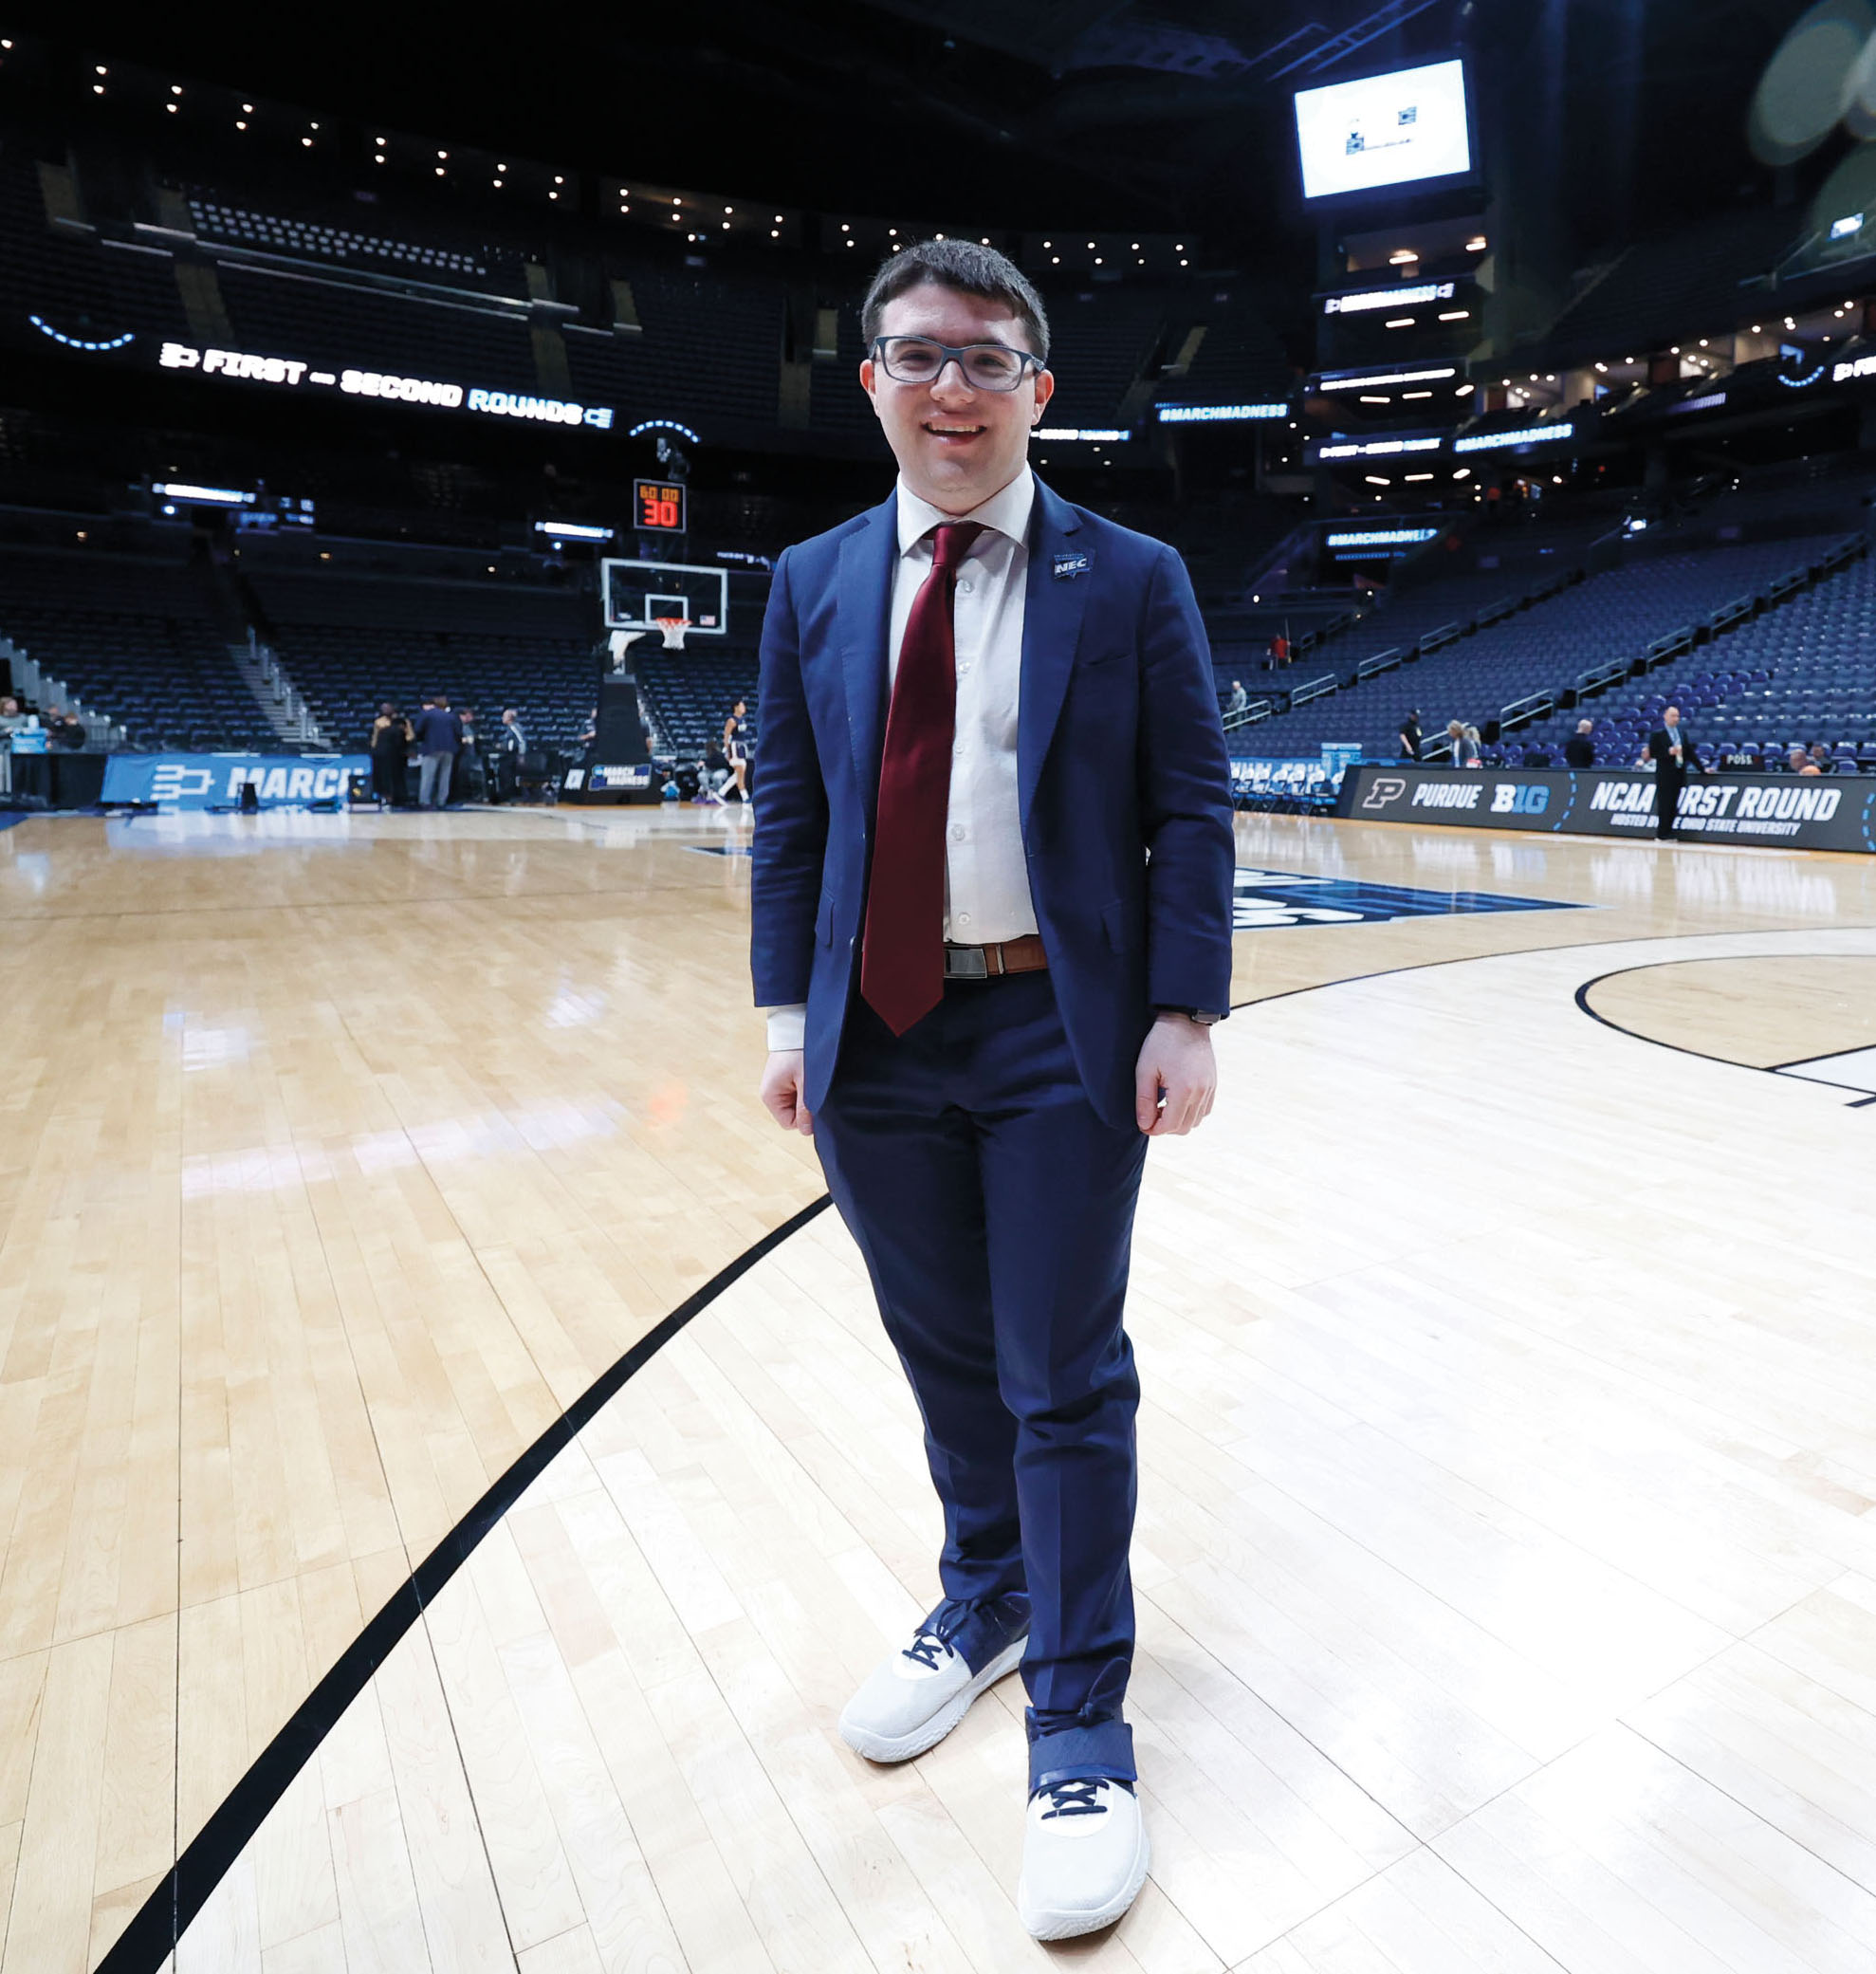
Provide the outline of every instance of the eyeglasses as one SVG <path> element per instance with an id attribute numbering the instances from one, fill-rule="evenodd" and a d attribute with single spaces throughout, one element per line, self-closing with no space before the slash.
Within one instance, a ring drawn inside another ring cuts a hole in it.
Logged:
<path id="1" fill-rule="evenodd" d="M 1019 388 L 1032 364 L 1039 371 L 1045 367 L 1043 360 L 1026 351 L 993 342 L 953 347 L 920 336 L 875 337 L 872 352 L 891 379 L 910 384 L 935 383 L 948 362 L 955 360 L 971 388 L 993 392 L 1012 392 Z"/>

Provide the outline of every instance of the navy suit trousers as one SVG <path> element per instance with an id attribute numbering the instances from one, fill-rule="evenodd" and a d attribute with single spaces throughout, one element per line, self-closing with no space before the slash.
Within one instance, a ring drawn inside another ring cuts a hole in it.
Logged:
<path id="1" fill-rule="evenodd" d="M 942 1003 L 899 1039 L 855 996 L 829 1094 L 815 1119 L 816 1141 L 833 1197 L 865 1259 L 885 1324 L 922 1410 L 929 1466 L 946 1518 L 940 1568 L 947 1635 L 989 1600 L 1027 1593 L 1031 1626 L 1022 1671 L 1030 1701 L 1033 1783 L 1076 1774 L 1134 1778 L 1130 1732 L 1120 1719 L 1135 1633 L 1128 1556 L 1135 1508 L 1137 1375 L 1122 1320 L 1135 1205 L 1148 1140 L 1131 1123 L 1118 1130 L 1096 1116 L 1077 1074 L 1046 970 L 977 982 L 947 982 Z"/>

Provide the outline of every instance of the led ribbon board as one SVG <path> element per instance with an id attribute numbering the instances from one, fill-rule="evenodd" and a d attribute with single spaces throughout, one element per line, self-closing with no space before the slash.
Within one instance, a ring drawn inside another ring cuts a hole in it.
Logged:
<path id="1" fill-rule="evenodd" d="M 598 544 L 612 541 L 615 530 L 602 525 L 575 522 L 538 520 L 533 525 L 533 531 L 553 538 L 557 543 L 562 540 L 583 541 Z"/>
<path id="2" fill-rule="evenodd" d="M 1324 373 L 1318 378 L 1317 387 L 1321 392 L 1370 389 L 1405 384 L 1452 379 L 1458 375 L 1457 366 L 1449 364 L 1417 369 L 1377 373 Z"/>
<path id="3" fill-rule="evenodd" d="M 1416 305 L 1433 301 L 1453 299 L 1456 285 L 1451 281 L 1427 283 L 1327 296 L 1322 309 L 1325 315 L 1341 314 L 1345 315 L 1404 305 Z"/>
<path id="4" fill-rule="evenodd" d="M 1352 547 L 1384 546 L 1416 544 L 1432 539 L 1441 531 L 1438 527 L 1425 526 L 1333 532 L 1325 536 L 1325 544 L 1331 547 Z"/>
<path id="5" fill-rule="evenodd" d="M 1495 449 L 1516 447 L 1554 440 L 1567 439 L 1573 435 L 1573 425 L 1566 424 L 1533 426 L 1513 431 L 1473 434 L 1453 440 L 1453 451 L 1456 454 Z"/>
<path id="6" fill-rule="evenodd" d="M 477 415 L 549 424 L 611 429 L 615 421 L 615 409 L 542 397 L 354 368 L 324 370 L 302 360 L 165 341 L 157 355 L 160 367 L 217 378 L 292 389 L 335 389 L 342 395 L 469 412 Z"/>
<path id="7" fill-rule="evenodd" d="M 1347 458 L 1365 458 L 1420 454 L 1437 452 L 1444 442 L 1442 435 L 1338 441 L 1321 445 L 1316 451 L 1315 457 L 1324 461 Z"/>
<path id="8" fill-rule="evenodd" d="M 1164 424 L 1250 421 L 1286 417 L 1290 408 L 1287 403 L 1248 403 L 1228 405 L 1202 405 L 1160 404 L 1155 407 L 1155 420 Z"/>

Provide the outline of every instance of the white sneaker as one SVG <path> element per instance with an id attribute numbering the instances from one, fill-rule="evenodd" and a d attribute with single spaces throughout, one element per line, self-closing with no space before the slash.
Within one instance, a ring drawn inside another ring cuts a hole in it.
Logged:
<path id="1" fill-rule="evenodd" d="M 1018 1902 L 1021 1918 L 1033 1938 L 1047 1941 L 1062 1940 L 1103 1928 L 1116 1922 L 1133 1903 L 1147 1877 L 1151 1855 L 1136 1794 L 1127 1786 L 1106 1780 L 1063 1782 L 1036 1792 L 1028 1805 Z"/>
<path id="2" fill-rule="evenodd" d="M 978 1696 L 1019 1666 L 1027 1636 L 1014 1640 L 974 1675 L 965 1658 L 929 1632 L 920 1631 L 908 1648 L 879 1664 L 844 1708 L 837 1728 L 847 1744 L 871 1761 L 885 1763 L 904 1762 L 932 1747 L 955 1726 Z"/>

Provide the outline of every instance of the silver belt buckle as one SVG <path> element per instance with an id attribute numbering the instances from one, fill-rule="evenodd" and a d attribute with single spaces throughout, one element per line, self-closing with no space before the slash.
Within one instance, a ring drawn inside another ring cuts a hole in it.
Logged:
<path id="1" fill-rule="evenodd" d="M 984 949 L 980 947 L 947 947 L 945 953 L 945 978 L 950 979 L 984 980 L 990 976 Z"/>

